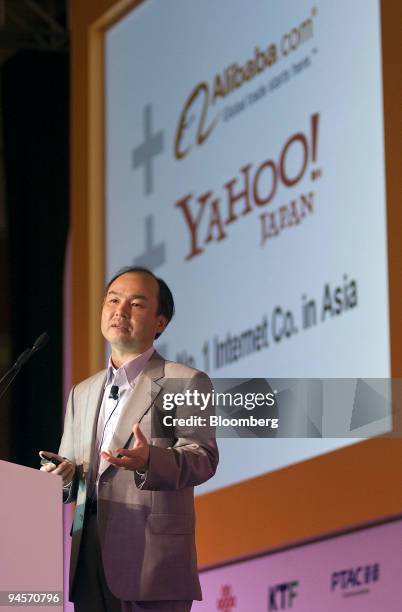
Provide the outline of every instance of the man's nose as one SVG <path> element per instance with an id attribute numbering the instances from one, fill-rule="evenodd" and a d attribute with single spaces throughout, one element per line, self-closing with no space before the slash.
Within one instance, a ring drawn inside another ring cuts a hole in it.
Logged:
<path id="1" fill-rule="evenodd" d="M 123 302 L 121 302 L 116 305 L 115 313 L 114 311 L 114 316 L 116 316 L 124 318 L 129 318 L 129 305 Z"/>

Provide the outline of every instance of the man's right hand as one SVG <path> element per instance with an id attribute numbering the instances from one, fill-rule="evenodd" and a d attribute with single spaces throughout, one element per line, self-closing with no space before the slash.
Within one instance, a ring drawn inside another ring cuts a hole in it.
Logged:
<path id="1" fill-rule="evenodd" d="M 71 482 L 74 475 L 75 467 L 73 463 L 66 459 L 65 459 L 57 466 L 53 463 L 48 463 L 41 466 L 40 470 L 57 475 L 62 476 L 63 482 L 63 486 L 68 486 Z M 46 451 L 40 451 L 45 453 L 47 458 L 51 460 L 52 456 L 56 458 L 60 457 L 57 454 Z"/>

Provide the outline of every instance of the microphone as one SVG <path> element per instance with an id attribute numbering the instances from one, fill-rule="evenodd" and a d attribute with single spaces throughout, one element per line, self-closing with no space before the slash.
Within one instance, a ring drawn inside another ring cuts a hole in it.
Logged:
<path id="1" fill-rule="evenodd" d="M 0 384 L 10 376 L 10 379 L 3 390 L 0 394 L 0 399 L 4 394 L 10 385 L 19 372 L 22 366 L 25 365 L 30 358 L 34 353 L 42 348 L 46 345 L 49 340 L 49 336 L 46 331 L 37 338 L 32 347 L 24 350 L 19 356 L 13 365 L 4 375 L 0 380 Z"/>
<path id="2" fill-rule="evenodd" d="M 112 385 L 110 392 L 109 399 L 118 400 L 119 398 L 119 387 L 116 385 Z"/>
<path id="3" fill-rule="evenodd" d="M 49 341 L 50 338 L 47 332 L 44 332 L 37 338 L 33 345 L 31 350 L 32 354 L 37 351 L 44 347 Z"/>
<path id="4" fill-rule="evenodd" d="M 33 354 L 42 348 L 49 342 L 49 336 L 46 331 L 37 338 L 33 345 L 31 349 L 25 349 L 17 359 L 11 369 L 18 369 L 22 367 L 30 358 Z"/>

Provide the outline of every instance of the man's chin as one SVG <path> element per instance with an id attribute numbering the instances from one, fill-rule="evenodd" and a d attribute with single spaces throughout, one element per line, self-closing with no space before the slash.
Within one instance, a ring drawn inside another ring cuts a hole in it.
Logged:
<path id="1" fill-rule="evenodd" d="M 111 339 L 110 337 L 109 341 L 112 346 L 117 345 L 124 347 L 125 346 L 129 347 L 136 344 L 134 340 L 128 335 L 120 334 L 115 334 Z"/>
<path id="2" fill-rule="evenodd" d="M 129 347 L 137 343 L 133 339 L 128 331 L 124 331 L 117 328 L 113 328 L 108 330 L 107 334 L 104 334 L 105 339 L 109 342 L 111 346 L 122 347 Z"/>
<path id="3" fill-rule="evenodd" d="M 106 338 L 111 344 L 118 343 L 126 344 L 127 343 L 132 343 L 133 341 L 130 330 L 124 328 L 120 328 L 114 327 L 109 329 Z"/>

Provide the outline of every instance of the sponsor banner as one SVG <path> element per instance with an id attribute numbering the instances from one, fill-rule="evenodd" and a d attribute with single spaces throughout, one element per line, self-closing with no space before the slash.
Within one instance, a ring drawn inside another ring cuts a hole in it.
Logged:
<path id="1" fill-rule="evenodd" d="M 269 612 L 283 610 L 293 610 L 297 612 L 377 612 L 381 610 L 389 612 L 399 612 L 402 593 L 400 577 L 402 570 L 402 556 L 399 551 L 402 534 L 402 520 L 397 521 L 360 530 L 356 532 L 270 554 L 251 560 L 242 561 L 201 573 L 201 581 L 204 598 L 202 602 L 194 602 L 194 612 L 250 612 Z"/>

